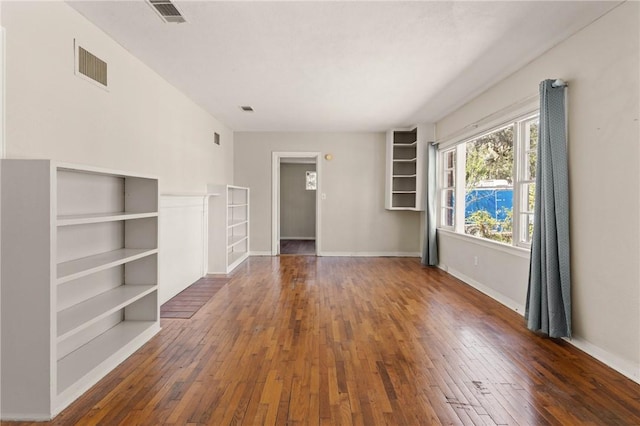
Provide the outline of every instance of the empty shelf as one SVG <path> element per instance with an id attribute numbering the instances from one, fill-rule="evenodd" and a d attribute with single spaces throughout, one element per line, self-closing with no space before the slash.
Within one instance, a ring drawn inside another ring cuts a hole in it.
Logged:
<path id="1" fill-rule="evenodd" d="M 155 217 L 159 216 L 157 212 L 138 213 L 122 212 L 118 212 L 116 213 L 84 214 L 85 215 L 62 215 L 57 217 L 57 226 L 63 226 L 76 225 L 96 223 L 117 221 Z"/>
<path id="2" fill-rule="evenodd" d="M 155 290 L 156 285 L 122 285 L 79 303 L 57 313 L 58 327 L 58 340 L 62 340 L 70 335 L 87 327 L 108 315 L 130 304 Z"/>
<path id="3" fill-rule="evenodd" d="M 120 249 L 117 250 L 86 257 L 58 264 L 57 267 L 57 283 L 59 284 L 119 265 L 157 253 L 158 249 Z"/>

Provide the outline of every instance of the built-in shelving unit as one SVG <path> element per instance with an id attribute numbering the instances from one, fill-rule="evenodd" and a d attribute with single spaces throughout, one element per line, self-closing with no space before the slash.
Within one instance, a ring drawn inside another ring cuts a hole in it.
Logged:
<path id="1" fill-rule="evenodd" d="M 423 190 L 425 176 L 424 172 L 425 148 L 426 141 L 433 139 L 433 125 L 420 125 L 411 129 L 392 130 L 387 132 L 386 145 L 386 173 L 385 208 L 391 210 L 411 210 L 420 211 L 424 210 Z"/>
<path id="2" fill-rule="evenodd" d="M 158 181 L 152 177 L 53 162 L 48 160 L 1 160 L 2 210 L 2 395 L 2 419 L 45 420 L 53 417 L 94 384 L 159 331 L 158 280 Z"/>
<path id="3" fill-rule="evenodd" d="M 208 273 L 229 273 L 249 256 L 249 188 L 229 185 L 209 185 L 208 192 L 219 194 L 219 196 L 209 198 L 209 221 L 208 226 L 209 232 Z"/>

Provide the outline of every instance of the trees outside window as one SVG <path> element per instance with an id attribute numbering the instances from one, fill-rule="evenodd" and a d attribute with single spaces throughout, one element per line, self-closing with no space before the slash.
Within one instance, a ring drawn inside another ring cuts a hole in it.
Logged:
<path id="1" fill-rule="evenodd" d="M 535 196 L 535 177 L 538 119 L 537 115 L 527 117 L 507 124 L 489 132 L 459 143 L 454 147 L 442 151 L 440 155 L 441 172 L 440 176 L 441 204 L 440 226 L 462 233 L 503 243 L 527 247 L 530 245 L 532 231 Z M 464 200 L 464 208 L 455 205 L 455 200 Z"/>

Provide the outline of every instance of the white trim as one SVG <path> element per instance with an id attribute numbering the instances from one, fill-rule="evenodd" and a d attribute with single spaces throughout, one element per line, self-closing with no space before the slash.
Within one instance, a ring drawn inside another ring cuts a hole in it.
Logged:
<path id="1" fill-rule="evenodd" d="M 0 104 L 0 158 L 6 158 L 6 143 L 5 126 L 6 122 L 5 117 L 6 105 L 5 98 L 6 76 L 6 43 L 5 45 L 6 36 L 5 27 L 0 27 Z"/>
<path id="2" fill-rule="evenodd" d="M 270 257 L 272 256 L 271 251 L 250 251 L 249 254 L 250 258 L 252 256 L 265 256 Z"/>
<path id="3" fill-rule="evenodd" d="M 523 316 L 525 307 L 525 306 L 503 295 L 490 287 L 485 285 L 458 271 L 443 264 L 439 264 L 438 267 L 461 281 L 479 291 L 512 310 Z"/>
<path id="4" fill-rule="evenodd" d="M 516 121 L 534 113 L 539 109 L 539 95 L 535 94 L 527 97 L 515 103 L 496 112 L 484 117 L 473 123 L 457 131 L 445 136 L 438 138 L 435 143 L 438 145 L 438 149 L 444 149 L 477 137 L 485 132 L 488 133 L 512 121 Z"/>
<path id="5" fill-rule="evenodd" d="M 322 254 L 318 254 L 318 256 L 329 257 L 421 257 L 421 253 L 417 252 L 323 252 Z"/>
<path id="6" fill-rule="evenodd" d="M 280 205 L 280 165 L 282 159 L 312 159 L 315 161 L 317 176 L 316 203 L 316 255 L 320 255 L 321 251 L 321 217 L 322 171 L 322 154 L 319 152 L 278 152 L 274 151 L 272 154 L 272 215 L 271 238 L 271 255 L 275 256 L 279 254 L 280 226 Z"/>
<path id="7" fill-rule="evenodd" d="M 316 239 L 315 236 L 301 237 L 289 237 L 281 236 L 280 239 L 283 240 L 314 240 Z"/>
<path id="8" fill-rule="evenodd" d="M 528 259 L 530 258 L 530 250 L 520 247 L 494 241 L 466 234 L 456 232 L 448 229 L 438 228 L 436 232 L 442 233 L 448 237 L 450 237 L 461 240 L 495 250 L 501 251 L 509 254 Z"/>
<path id="9" fill-rule="evenodd" d="M 640 384 L 640 365 L 624 359 L 593 344 L 583 339 L 574 337 L 570 339 L 564 337 L 563 340 L 605 364 L 636 383 Z"/>

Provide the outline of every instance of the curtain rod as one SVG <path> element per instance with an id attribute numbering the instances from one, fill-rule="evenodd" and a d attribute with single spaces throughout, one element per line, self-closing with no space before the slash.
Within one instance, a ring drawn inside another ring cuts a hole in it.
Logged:
<path id="1" fill-rule="evenodd" d="M 569 85 L 564 81 L 565 80 L 560 79 L 556 79 L 551 85 L 555 88 L 560 87 L 565 87 Z"/>

